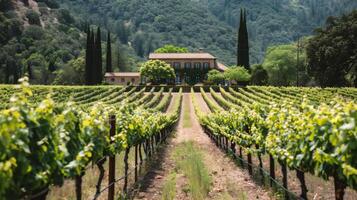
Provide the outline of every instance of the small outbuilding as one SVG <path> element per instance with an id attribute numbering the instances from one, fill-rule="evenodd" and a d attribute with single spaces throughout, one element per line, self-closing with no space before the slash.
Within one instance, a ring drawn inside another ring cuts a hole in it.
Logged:
<path id="1" fill-rule="evenodd" d="M 123 85 L 139 85 L 141 82 L 141 77 L 139 72 L 112 72 L 110 73 L 106 73 L 104 79 L 105 77 L 105 81 L 110 84 Z"/>

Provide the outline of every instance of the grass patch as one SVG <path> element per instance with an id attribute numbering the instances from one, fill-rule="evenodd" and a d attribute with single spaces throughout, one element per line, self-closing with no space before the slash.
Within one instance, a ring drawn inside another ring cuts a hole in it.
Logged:
<path id="1" fill-rule="evenodd" d="M 192 127 L 191 114 L 191 110 L 189 104 L 190 102 L 189 101 L 190 99 L 188 98 L 183 99 L 185 100 L 185 106 L 183 106 L 184 110 L 183 108 L 183 127 L 186 128 Z"/>
<path id="2" fill-rule="evenodd" d="M 204 164 L 203 160 L 203 156 L 198 148 L 194 144 L 191 140 L 190 142 L 185 142 L 180 144 L 176 149 L 174 155 L 175 160 L 177 164 L 178 169 L 183 171 L 188 180 L 188 192 L 190 193 L 193 200 L 202 200 L 206 197 L 209 192 L 211 187 L 212 179 L 209 174 L 209 173 Z"/>
<path id="3" fill-rule="evenodd" d="M 171 200 L 175 199 L 176 193 L 176 173 L 171 173 L 167 178 L 165 181 L 163 188 L 162 195 L 162 200 Z"/>

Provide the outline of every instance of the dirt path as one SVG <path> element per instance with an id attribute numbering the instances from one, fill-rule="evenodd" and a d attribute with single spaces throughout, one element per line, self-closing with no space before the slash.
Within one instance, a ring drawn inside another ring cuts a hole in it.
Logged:
<path id="1" fill-rule="evenodd" d="M 197 103 L 200 107 L 199 109 L 204 113 L 208 114 L 212 112 L 211 111 L 208 106 L 205 102 L 201 94 L 202 93 L 195 93 L 195 96 Z"/>
<path id="2" fill-rule="evenodd" d="M 178 98 L 178 94 L 176 93 L 172 93 L 172 97 L 169 105 L 166 111 L 166 113 L 170 113 L 173 112 L 174 105 L 177 98 Z"/>
<path id="3" fill-rule="evenodd" d="M 158 157 L 159 165 L 156 165 L 152 171 L 149 171 L 150 176 L 145 178 L 142 186 L 138 194 L 134 199 L 161 199 L 162 190 L 166 178 L 171 172 L 175 170 L 175 163 L 172 157 L 172 154 L 176 146 L 181 143 L 188 141 L 193 141 L 201 151 L 203 155 L 205 165 L 212 177 L 212 187 L 207 199 L 271 199 L 270 194 L 255 184 L 246 171 L 242 170 L 233 163 L 230 158 L 226 157 L 224 153 L 213 144 L 208 136 L 203 131 L 199 123 L 195 114 L 191 99 L 190 94 L 184 94 L 181 114 L 175 137 L 170 140 L 168 145 Z M 190 199 L 190 196 L 182 190 L 186 186 L 187 181 L 183 175 L 177 172 L 176 181 L 176 194 L 175 199 Z M 196 96 L 203 108 L 208 111 L 204 104 L 202 97 Z M 190 127 L 184 127 L 184 120 L 191 120 Z M 189 111 L 189 115 L 184 113 L 184 111 Z M 183 119 L 188 116 L 191 119 Z"/>

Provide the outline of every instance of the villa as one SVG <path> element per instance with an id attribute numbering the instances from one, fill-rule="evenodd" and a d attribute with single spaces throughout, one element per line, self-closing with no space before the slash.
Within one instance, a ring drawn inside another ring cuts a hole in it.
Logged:
<path id="1" fill-rule="evenodd" d="M 175 84 L 181 84 L 186 83 L 193 84 L 200 83 L 204 82 L 207 78 L 207 74 L 210 70 L 215 69 L 219 71 L 224 71 L 228 68 L 221 63 L 216 60 L 218 59 L 209 53 L 201 52 L 196 53 L 151 53 L 149 56 L 149 60 L 160 60 L 165 62 L 169 64 L 174 68 L 176 77 Z M 107 83 L 111 84 L 128 85 L 128 84 L 137 85 L 143 82 L 139 72 L 122 72 L 118 73 L 105 73 L 105 79 Z"/>

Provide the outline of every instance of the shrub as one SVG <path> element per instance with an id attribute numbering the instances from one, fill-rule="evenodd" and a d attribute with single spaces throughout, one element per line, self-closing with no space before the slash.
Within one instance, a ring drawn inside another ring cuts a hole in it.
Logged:
<path id="1" fill-rule="evenodd" d="M 248 70 L 243 67 L 239 66 L 235 67 L 228 68 L 224 73 L 224 76 L 226 80 L 231 81 L 241 82 L 245 82 L 250 81 L 251 77 L 251 76 Z"/>
<path id="2" fill-rule="evenodd" d="M 253 65 L 252 68 L 252 74 L 251 83 L 254 85 L 266 85 L 268 82 L 268 74 L 266 70 L 261 66 L 263 65 Z"/>
<path id="3" fill-rule="evenodd" d="M 26 13 L 26 16 L 28 20 L 29 24 L 33 25 L 37 25 L 40 26 L 41 24 L 40 17 L 38 13 L 32 10 L 28 10 Z"/>
<path id="4" fill-rule="evenodd" d="M 208 76 L 207 80 L 212 84 L 212 83 L 215 84 L 220 84 L 224 83 L 225 79 L 224 73 L 221 72 L 217 70 L 213 69 L 214 70 L 210 70 L 207 75 Z"/>
<path id="5" fill-rule="evenodd" d="M 173 68 L 168 64 L 162 61 L 158 60 L 152 60 L 148 61 L 143 64 L 142 65 L 140 69 L 141 76 L 146 77 L 153 83 L 156 84 L 161 83 L 168 79 L 174 79 L 175 77 L 175 73 Z"/>
<path id="6" fill-rule="evenodd" d="M 156 50 L 155 49 L 155 53 L 188 53 L 188 49 L 186 48 L 176 46 L 172 45 L 166 45 L 162 47 Z"/>

